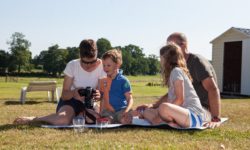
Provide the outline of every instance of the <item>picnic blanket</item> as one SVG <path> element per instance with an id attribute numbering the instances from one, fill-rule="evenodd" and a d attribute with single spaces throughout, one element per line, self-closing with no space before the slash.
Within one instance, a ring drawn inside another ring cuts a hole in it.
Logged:
<path id="1" fill-rule="evenodd" d="M 158 128 L 166 128 L 170 129 L 187 130 L 203 130 L 209 128 L 207 127 L 197 127 L 183 128 L 171 126 L 166 123 L 161 124 L 157 125 L 151 125 L 148 121 L 144 119 L 140 119 L 136 117 L 134 117 L 132 123 L 133 124 L 129 124 L 123 125 L 125 124 L 109 124 L 105 125 L 89 124 L 85 124 L 84 127 L 87 128 L 98 128 L 102 129 L 109 128 L 128 127 L 141 127 Z M 55 128 L 59 129 L 64 128 L 74 128 L 74 125 L 41 125 L 41 127 L 46 128 Z M 227 118 L 221 118 L 221 123 L 223 123 L 229 119 Z"/>

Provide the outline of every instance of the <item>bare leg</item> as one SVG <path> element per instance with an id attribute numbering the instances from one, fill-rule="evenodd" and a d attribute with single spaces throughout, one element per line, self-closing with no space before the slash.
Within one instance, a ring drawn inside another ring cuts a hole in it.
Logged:
<path id="1" fill-rule="evenodd" d="M 162 123 L 163 121 L 160 117 L 158 113 L 158 109 L 154 109 L 148 108 L 150 109 L 145 109 L 143 113 L 143 117 L 147 120 L 154 125 L 156 125 Z"/>
<path id="2" fill-rule="evenodd" d="M 126 113 L 125 113 L 121 116 L 120 123 L 123 124 L 132 124 L 133 117 L 131 113 L 132 112 L 128 112 Z"/>
<path id="3" fill-rule="evenodd" d="M 129 113 L 133 116 L 131 117 L 136 117 L 136 116 L 142 119 L 143 119 L 143 114 L 142 116 L 143 111 L 141 112 L 138 110 L 133 110 Z"/>
<path id="4" fill-rule="evenodd" d="M 46 122 L 53 125 L 67 125 L 71 123 L 73 118 L 75 115 L 74 111 L 72 107 L 67 105 L 65 105 L 61 107 L 57 113 L 48 115 L 49 116 L 37 117 L 20 117 L 15 119 L 13 123 L 16 124 L 27 124 L 35 122 Z"/>
<path id="5" fill-rule="evenodd" d="M 182 107 L 178 106 L 174 104 L 168 103 L 164 103 L 160 105 L 159 110 L 159 115 L 161 118 L 163 120 L 167 122 L 175 122 L 182 127 L 190 127 L 189 111 L 186 109 Z"/>

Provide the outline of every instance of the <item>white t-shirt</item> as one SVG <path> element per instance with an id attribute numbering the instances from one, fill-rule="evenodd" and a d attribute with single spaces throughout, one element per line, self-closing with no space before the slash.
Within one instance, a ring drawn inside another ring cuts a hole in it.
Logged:
<path id="1" fill-rule="evenodd" d="M 171 71 L 169 81 L 168 101 L 172 103 L 173 101 L 176 97 L 174 87 L 174 82 L 177 80 L 182 80 L 184 84 L 184 101 L 182 105 L 182 107 L 186 108 L 193 111 L 195 114 L 203 116 L 204 111 L 202 107 L 198 96 L 190 80 L 187 76 L 182 70 L 181 68 L 177 67 L 176 67 Z"/>
<path id="2" fill-rule="evenodd" d="M 106 76 L 106 73 L 104 72 L 102 63 L 100 63 L 96 69 L 90 72 L 85 71 L 81 66 L 81 64 L 80 59 L 77 59 L 70 61 L 67 65 L 64 71 L 64 74 L 72 78 L 73 78 L 73 84 L 71 88 L 71 90 L 74 90 L 76 88 L 85 88 L 88 86 L 89 86 L 95 89 L 98 85 L 98 79 L 99 79 Z"/>

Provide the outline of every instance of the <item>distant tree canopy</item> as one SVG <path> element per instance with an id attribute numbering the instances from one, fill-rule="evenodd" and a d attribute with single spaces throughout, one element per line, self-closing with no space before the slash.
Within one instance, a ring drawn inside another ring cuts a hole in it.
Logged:
<path id="1" fill-rule="evenodd" d="M 97 43 L 98 53 L 98 58 L 101 58 L 104 53 L 109 50 L 113 48 L 112 47 L 110 41 L 104 38 L 101 38 L 97 40 L 96 45 Z"/>
<path id="2" fill-rule="evenodd" d="M 14 70 L 14 72 L 17 68 L 19 74 L 21 70 L 21 68 L 22 66 L 24 70 L 30 70 L 31 55 L 32 55 L 30 51 L 29 50 L 30 45 L 31 47 L 31 43 L 27 40 L 23 38 L 25 37 L 22 33 L 16 32 L 11 36 L 11 40 L 7 42 L 10 46 L 11 56 L 9 61 L 11 65 L 10 67 L 11 69 L 9 70 Z"/>
<path id="3" fill-rule="evenodd" d="M 141 48 L 135 45 L 130 44 L 130 45 L 120 48 L 122 49 L 123 57 L 123 63 L 122 68 L 124 69 L 124 73 L 130 75 L 147 74 L 148 70 L 148 66 L 145 58 Z"/>
<path id="4" fill-rule="evenodd" d="M 5 73 L 6 72 L 9 65 L 9 61 L 10 57 L 9 53 L 4 51 L 5 50 L 0 50 L 0 71 L 1 73 Z"/>
<path id="5" fill-rule="evenodd" d="M 67 63 L 68 50 L 66 49 L 59 49 L 59 47 L 58 45 L 54 45 L 54 46 L 49 47 L 47 53 L 45 53 L 43 59 L 42 58 L 43 66 L 43 70 L 49 73 L 52 73 L 52 75 L 56 76 L 61 74 L 63 71 Z"/>
<path id="6" fill-rule="evenodd" d="M 152 54 L 153 55 L 149 55 L 149 57 L 147 59 L 149 68 L 148 73 L 150 75 L 154 75 L 158 73 L 159 73 L 160 69 L 160 66 L 157 56 Z"/>
<path id="7" fill-rule="evenodd" d="M 44 72 L 54 76 L 60 76 L 65 68 L 67 63 L 72 60 L 79 58 L 79 47 L 68 47 L 65 49 L 60 48 L 57 44 L 53 45 L 46 50 L 41 51 L 39 55 L 36 55 L 32 60 L 31 56 L 31 52 L 28 50 L 31 44 L 28 40 L 24 39 L 25 36 L 21 33 L 16 32 L 11 36 L 11 41 L 7 42 L 10 44 L 10 53 L 3 51 L 5 50 L 0 50 L 0 72 L 5 72 L 7 68 L 9 72 L 18 71 L 20 73 L 21 69 L 26 70 L 31 70 L 33 67 L 37 69 L 42 69 Z M 159 61 L 156 55 L 149 55 L 147 58 L 143 52 L 143 49 L 138 46 L 132 44 L 122 47 L 120 46 L 112 47 L 110 41 L 104 38 L 101 38 L 97 40 L 98 55 L 99 59 L 106 51 L 114 48 L 118 49 L 122 51 L 123 63 L 121 68 L 124 72 L 124 74 L 129 75 L 154 75 L 160 72 L 160 66 Z"/>
<path id="8" fill-rule="evenodd" d="M 66 60 L 68 62 L 74 59 L 80 58 L 78 57 L 80 56 L 79 53 L 80 52 L 79 48 L 75 47 L 67 47 L 68 54 Z"/>

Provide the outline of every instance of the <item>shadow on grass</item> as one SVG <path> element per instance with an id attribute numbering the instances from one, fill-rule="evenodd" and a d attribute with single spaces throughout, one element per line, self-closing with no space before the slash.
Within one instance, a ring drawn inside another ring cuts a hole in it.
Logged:
<path id="1" fill-rule="evenodd" d="M 144 131 L 161 130 L 161 131 L 177 133 L 182 134 L 187 134 L 192 135 L 198 132 L 201 132 L 201 130 L 180 130 L 168 127 L 153 128 L 151 127 L 132 127 L 124 126 L 126 127 L 112 128 L 105 129 L 93 128 L 85 129 L 85 132 L 90 132 L 96 134 L 111 133 L 128 132 L 137 132 Z M 41 128 L 42 130 L 41 124 L 45 124 L 43 123 L 33 123 L 35 124 L 25 125 L 20 125 L 10 124 L 0 125 L 0 132 L 2 131 L 6 131 L 14 129 L 21 130 L 33 130 L 39 128 Z M 73 130 L 73 128 L 58 128 L 54 130 L 59 130 L 63 131 L 68 130 Z M 52 128 L 47 128 L 50 129 Z"/>
<path id="2" fill-rule="evenodd" d="M 13 129 L 24 130 L 28 130 L 26 129 L 31 130 L 32 130 L 36 128 L 40 128 L 40 126 L 34 125 L 18 125 L 10 124 L 6 124 L 4 125 L 0 125 L 0 132 L 3 131 L 7 131 Z"/>
<path id="3" fill-rule="evenodd" d="M 228 96 L 221 96 L 221 99 L 230 100 L 241 100 L 250 99 L 250 97 L 242 97 Z"/>
<path id="4" fill-rule="evenodd" d="M 111 128 L 102 128 L 104 129 L 98 128 L 87 128 L 86 127 L 85 132 L 90 132 L 96 134 L 102 133 L 100 134 L 107 133 L 113 133 L 128 132 L 132 132 L 134 133 L 142 131 L 155 131 L 159 130 L 167 132 L 172 132 L 176 133 L 187 134 L 192 135 L 198 132 L 200 132 L 203 130 L 198 130 L 194 129 L 186 130 L 177 129 L 165 126 L 159 127 L 147 127 L 129 126 L 119 126 L 121 127 Z M 63 128 L 50 128 L 48 129 L 62 130 L 60 131 L 69 130 L 73 130 L 73 126 L 72 128 L 68 128 L 67 127 Z"/>
<path id="5" fill-rule="evenodd" d="M 103 129 L 91 128 L 86 130 L 89 130 L 93 133 L 97 134 L 102 133 L 100 134 L 107 133 L 114 133 L 127 132 L 131 132 L 131 131 L 136 133 L 137 132 L 139 133 L 141 131 L 150 131 L 155 130 L 153 131 L 159 130 L 167 132 L 178 133 L 183 134 L 187 134 L 192 135 L 198 132 L 201 132 L 201 130 L 180 130 L 172 128 L 160 128 L 144 127 L 121 127 L 117 128 L 113 128 Z M 69 129 L 68 127 L 67 131 Z"/>
<path id="6" fill-rule="evenodd" d="M 26 130 L 32 130 L 36 128 L 41 128 L 41 125 L 51 125 L 45 122 L 40 122 L 40 121 L 38 122 L 34 122 L 27 124 L 24 125 L 20 124 L 8 124 L 0 125 L 0 132 L 3 131 L 11 130 L 11 129 Z"/>
<path id="7" fill-rule="evenodd" d="M 43 103 L 54 103 L 55 105 L 56 102 L 42 101 L 28 101 L 24 103 L 26 104 L 22 104 L 18 101 L 5 101 L 5 103 L 3 104 L 8 105 L 33 105 Z"/>
<path id="8" fill-rule="evenodd" d="M 221 93 L 220 95 L 222 99 L 249 99 L 250 97 L 249 95 L 234 94 L 226 93 Z"/>
<path id="9" fill-rule="evenodd" d="M 149 130 L 162 130 L 169 131 L 178 132 L 189 133 L 193 133 L 198 131 L 202 131 L 203 130 L 193 129 L 179 129 L 173 128 L 167 125 L 166 125 L 155 127 L 151 126 L 153 127 L 148 126 L 140 127 L 133 127 L 133 125 L 131 126 L 125 126 L 122 128 L 129 129 L 134 129 L 138 130 L 136 129 Z"/>

